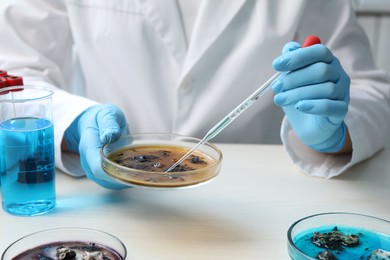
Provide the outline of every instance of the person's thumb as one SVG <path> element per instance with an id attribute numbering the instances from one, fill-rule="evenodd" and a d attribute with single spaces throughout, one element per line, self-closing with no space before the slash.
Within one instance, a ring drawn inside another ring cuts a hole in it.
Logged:
<path id="1" fill-rule="evenodd" d="M 125 118 L 121 110 L 117 106 L 108 104 L 104 106 L 104 108 L 99 111 L 96 116 L 96 123 L 99 130 L 99 137 L 102 144 L 110 143 L 118 140 L 126 126 Z"/>

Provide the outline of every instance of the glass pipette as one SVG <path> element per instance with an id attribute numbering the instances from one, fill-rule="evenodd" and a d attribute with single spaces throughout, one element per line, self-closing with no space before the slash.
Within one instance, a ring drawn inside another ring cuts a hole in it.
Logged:
<path id="1" fill-rule="evenodd" d="M 208 132 L 203 138 L 200 142 L 199 142 L 191 149 L 176 162 L 164 172 L 169 172 L 181 163 L 200 146 L 207 142 L 213 138 L 238 117 L 248 108 L 259 98 L 267 92 L 270 88 L 273 82 L 279 77 L 281 78 L 286 72 L 280 73 L 282 72 L 277 72 L 270 78 L 259 88 L 239 105 L 234 109 L 218 123 L 212 128 Z"/>
<path id="2" fill-rule="evenodd" d="M 190 155 L 199 147 L 213 138 L 218 134 L 233 121 L 239 116 L 257 100 L 269 90 L 272 85 L 272 83 L 281 78 L 289 72 L 277 72 L 271 77 L 261 86 L 252 94 L 239 105 L 231 112 L 212 128 L 208 132 L 199 143 L 198 143 L 171 166 L 164 172 L 170 172 L 186 159 Z M 307 37 L 301 47 L 306 47 L 312 45 L 321 43 L 320 39 L 316 35 L 312 35 Z"/>

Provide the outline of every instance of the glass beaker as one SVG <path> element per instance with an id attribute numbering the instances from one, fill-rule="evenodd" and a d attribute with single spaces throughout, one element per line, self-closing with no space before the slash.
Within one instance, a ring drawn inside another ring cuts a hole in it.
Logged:
<path id="1" fill-rule="evenodd" d="M 55 192 L 55 172 L 54 149 L 54 133 L 52 119 L 52 99 L 53 91 L 49 88 L 37 86 L 25 86 L 15 86 L 0 89 L 0 163 L 2 206 L 5 211 L 14 215 L 30 216 L 42 214 L 55 208 L 56 203 Z"/>

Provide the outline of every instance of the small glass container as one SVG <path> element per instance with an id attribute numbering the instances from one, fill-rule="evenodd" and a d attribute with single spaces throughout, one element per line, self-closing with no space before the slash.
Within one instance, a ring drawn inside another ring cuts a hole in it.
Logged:
<path id="1" fill-rule="evenodd" d="M 66 227 L 64 228 L 57 228 L 45 230 L 33 233 L 23 237 L 14 242 L 6 249 L 2 255 L 2 260 L 10 260 L 39 259 L 34 254 L 39 254 L 40 259 L 55 259 L 59 255 L 55 255 L 62 250 L 61 252 L 66 254 L 66 249 L 69 255 L 73 253 L 70 251 L 81 253 L 75 249 L 77 244 L 91 246 L 92 249 L 87 254 L 92 255 L 96 255 L 103 251 L 104 257 L 110 257 L 107 259 L 118 260 L 126 259 L 127 252 L 125 246 L 117 237 L 102 231 L 88 228 L 70 227 Z"/>
<path id="2" fill-rule="evenodd" d="M 329 255 L 331 253 L 339 259 L 366 259 L 377 250 L 382 250 L 377 254 L 388 254 L 390 251 L 390 222 L 386 220 L 366 215 L 352 213 L 338 212 L 332 212 L 328 213 L 323 213 L 302 218 L 291 225 L 287 232 L 288 242 L 288 252 L 291 258 L 296 260 L 313 259 L 333 259 L 331 258 L 322 258 L 317 255 L 320 253 Z M 331 244 L 324 243 L 331 241 Z M 339 245 L 336 241 L 340 241 Z"/>
<path id="3" fill-rule="evenodd" d="M 101 165 L 103 170 L 112 177 L 130 186 L 137 186 L 151 188 L 177 188 L 192 187 L 207 183 L 216 177 L 220 172 L 221 163 L 223 158 L 222 153 L 218 147 L 210 143 L 206 143 L 202 145 L 186 160 L 180 166 L 188 166 L 189 168 L 182 171 L 176 171 L 164 172 L 168 168 L 186 152 L 192 148 L 202 140 L 196 138 L 173 134 L 136 134 L 122 137 L 116 142 L 104 145 L 101 150 Z M 131 160 L 135 162 L 152 157 L 164 157 L 166 153 L 178 153 L 176 157 L 172 157 L 174 161 L 164 162 L 156 161 L 151 163 L 161 169 L 141 169 L 141 165 L 135 166 L 140 168 L 131 168 L 118 161 L 126 161 L 132 163 Z M 117 155 L 130 150 L 140 150 L 140 147 L 144 148 L 147 147 L 157 152 L 152 155 L 141 155 L 123 158 L 117 160 L 113 159 L 113 155 Z M 202 164 L 200 168 L 196 168 L 196 164 Z"/>

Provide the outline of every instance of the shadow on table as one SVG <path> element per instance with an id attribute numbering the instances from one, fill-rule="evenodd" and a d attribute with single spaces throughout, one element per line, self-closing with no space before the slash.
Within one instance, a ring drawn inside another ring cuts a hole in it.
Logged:
<path id="1" fill-rule="evenodd" d="M 101 208 L 107 206 L 114 206 L 117 204 L 124 204 L 128 202 L 128 198 L 123 193 L 126 191 L 113 191 L 107 190 L 107 192 L 105 193 L 88 194 L 75 192 L 68 196 L 57 197 L 57 207 L 55 211 L 56 214 L 64 213 L 68 212 L 85 211 L 92 209 Z"/>

